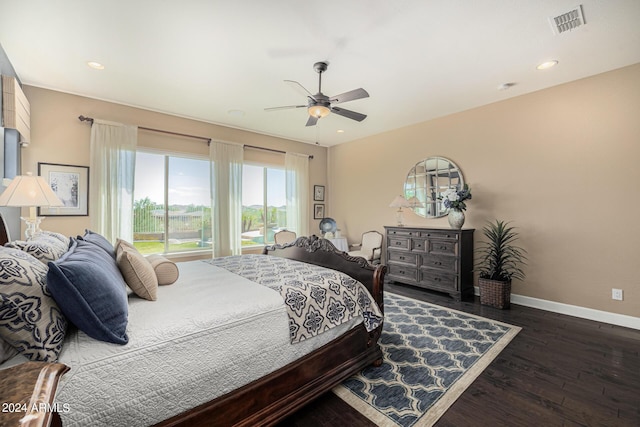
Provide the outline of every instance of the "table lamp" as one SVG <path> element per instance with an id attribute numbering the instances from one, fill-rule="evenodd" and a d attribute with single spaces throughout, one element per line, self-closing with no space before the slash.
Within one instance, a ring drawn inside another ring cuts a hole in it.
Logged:
<path id="1" fill-rule="evenodd" d="M 402 208 L 405 207 L 410 207 L 411 205 L 403 196 L 399 195 L 394 198 L 394 199 L 389 206 L 390 207 L 397 207 L 398 211 L 396 212 L 397 224 L 399 226 L 403 226 L 404 219 L 403 218 L 403 213 Z"/>
<path id="2" fill-rule="evenodd" d="M 17 207 L 29 207 L 29 217 L 20 217 L 26 224 L 25 236 L 27 239 L 34 235 L 39 229 L 39 224 L 45 218 L 36 216 L 36 207 L 60 207 L 64 206 L 46 181 L 41 176 L 33 176 L 30 172 L 25 175 L 16 176 L 0 196 L 0 206 Z"/>

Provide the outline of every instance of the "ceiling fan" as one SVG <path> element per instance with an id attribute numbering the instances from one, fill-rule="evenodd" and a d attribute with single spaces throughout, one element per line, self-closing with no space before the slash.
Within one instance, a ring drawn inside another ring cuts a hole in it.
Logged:
<path id="1" fill-rule="evenodd" d="M 297 85 L 304 90 L 307 95 L 308 101 L 306 105 L 296 105 L 266 108 L 265 111 L 271 111 L 284 109 L 303 108 L 307 108 L 310 116 L 305 126 L 314 126 L 320 118 L 324 117 L 332 112 L 337 114 L 359 122 L 365 119 L 367 116 L 363 114 L 349 110 L 333 106 L 333 105 L 368 97 L 367 91 L 361 88 L 352 90 L 332 97 L 328 97 L 321 92 L 321 85 L 322 73 L 326 71 L 328 66 L 328 62 L 316 62 L 313 67 L 315 71 L 319 74 L 319 84 L 318 93 L 314 95 L 305 88 L 299 82 L 291 80 L 285 80 L 285 82 Z"/>

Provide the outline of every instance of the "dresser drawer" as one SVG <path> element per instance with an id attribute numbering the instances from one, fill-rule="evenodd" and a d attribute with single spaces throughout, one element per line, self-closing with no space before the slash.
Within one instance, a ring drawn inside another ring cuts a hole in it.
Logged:
<path id="1" fill-rule="evenodd" d="M 459 234 L 454 232 L 442 231 L 436 231 L 431 230 L 427 231 L 421 232 L 421 236 L 427 237 L 431 239 L 449 240 L 453 240 L 458 241 L 459 239 Z"/>
<path id="2" fill-rule="evenodd" d="M 415 266 L 417 265 L 418 257 L 420 255 L 405 252 L 401 251 L 397 251 L 389 250 L 388 255 L 389 262 L 403 263 Z"/>
<path id="3" fill-rule="evenodd" d="M 437 254 L 457 256 L 458 252 L 458 240 L 431 240 L 431 238 L 428 242 L 428 250 L 429 254 Z"/>
<path id="4" fill-rule="evenodd" d="M 400 249 L 409 250 L 410 246 L 410 238 L 408 237 L 395 237 L 389 236 L 388 239 L 388 248 L 391 249 Z"/>
<path id="5" fill-rule="evenodd" d="M 421 269 L 420 272 L 419 284 L 427 286 L 435 289 L 447 291 L 458 291 L 458 276 L 454 274 L 448 274 L 429 269 Z"/>
<path id="6" fill-rule="evenodd" d="M 427 243 L 426 239 L 417 238 L 413 237 L 415 238 L 411 238 L 411 249 L 412 251 L 421 252 L 426 252 L 427 244 Z"/>
<path id="7" fill-rule="evenodd" d="M 418 272 L 417 268 L 389 262 L 387 266 L 388 270 L 388 276 L 394 277 L 411 281 L 416 283 L 417 279 Z"/>
<path id="8" fill-rule="evenodd" d="M 390 238 L 394 236 L 406 236 L 404 237 L 419 236 L 420 234 L 420 230 L 396 228 L 398 229 L 388 229 L 387 232 L 388 237 Z"/>
<path id="9" fill-rule="evenodd" d="M 458 273 L 458 258 L 452 256 L 446 255 L 438 255 L 431 254 L 427 255 L 423 255 L 422 260 L 422 266 L 424 267 L 445 270 L 452 273 Z"/>

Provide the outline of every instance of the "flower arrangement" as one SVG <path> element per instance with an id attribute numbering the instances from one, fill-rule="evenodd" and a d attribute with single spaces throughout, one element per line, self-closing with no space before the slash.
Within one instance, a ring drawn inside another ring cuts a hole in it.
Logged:
<path id="1" fill-rule="evenodd" d="M 462 190 L 457 190 L 454 188 L 450 188 L 445 191 L 438 199 L 443 201 L 444 206 L 449 209 L 466 210 L 466 205 L 463 201 L 472 199 L 472 195 L 469 186 L 465 183 Z"/>

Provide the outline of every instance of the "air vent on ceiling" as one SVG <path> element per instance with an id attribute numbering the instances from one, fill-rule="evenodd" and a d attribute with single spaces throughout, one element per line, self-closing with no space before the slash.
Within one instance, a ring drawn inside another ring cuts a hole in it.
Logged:
<path id="1" fill-rule="evenodd" d="M 554 17 L 549 18 L 552 28 L 555 34 L 560 34 L 569 31 L 571 31 L 581 26 L 586 24 L 583 13 L 581 4 L 569 11 Z"/>

